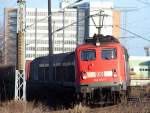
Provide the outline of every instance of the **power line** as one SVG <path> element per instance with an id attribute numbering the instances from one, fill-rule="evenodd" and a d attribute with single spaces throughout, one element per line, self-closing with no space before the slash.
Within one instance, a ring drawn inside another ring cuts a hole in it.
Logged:
<path id="1" fill-rule="evenodd" d="M 54 12 L 53 12 L 49 15 L 48 13 L 48 16 L 47 16 L 42 19 L 41 19 L 38 21 L 36 22 L 40 22 L 46 20 L 46 19 L 51 17 L 53 13 L 58 13 L 62 12 L 63 13 L 65 8 L 68 8 L 73 7 L 71 6 L 77 3 L 83 1 L 81 0 L 76 0 L 76 1 L 70 4 L 58 11 Z M 25 27 L 25 31 L 27 28 L 34 26 L 32 25 L 35 25 L 35 21 L 34 23 L 30 25 Z"/>
<path id="2" fill-rule="evenodd" d="M 116 25 L 116 27 L 118 27 L 123 30 L 135 36 L 147 41 L 150 42 L 150 40 L 146 38 L 145 38 L 142 36 L 131 31 L 124 28 L 120 26 Z"/>
<path id="3" fill-rule="evenodd" d="M 52 14 L 44 17 L 41 19 L 37 21 L 37 23 L 40 22 L 44 21 L 54 14 L 55 13 L 63 13 L 63 11 L 59 10 L 61 11 L 52 12 Z M 25 30 L 35 25 L 35 22 L 34 22 L 31 24 L 26 26 L 25 29 Z M 64 11 L 67 12 L 76 12 L 74 11 Z"/>
<path id="4" fill-rule="evenodd" d="M 94 16 L 98 16 L 99 13 L 93 15 L 89 15 L 83 18 L 68 25 L 60 28 L 52 32 L 52 34 L 67 28 L 75 24 L 84 20 L 86 19 L 84 18 L 89 18 Z M 147 41 L 150 42 L 150 40 L 145 38 L 140 35 L 128 30 L 127 29 L 120 26 L 115 26 L 118 27 L 123 30 L 135 36 Z M 41 19 L 42 22 L 44 19 Z M 48 15 L 48 17 L 49 17 L 49 16 Z M 46 18 L 46 17 L 45 16 L 45 18 Z M 38 20 L 38 22 L 39 22 L 39 21 Z"/>
<path id="5" fill-rule="evenodd" d="M 94 16 L 99 16 L 99 13 L 97 13 L 93 15 L 89 15 L 85 17 L 70 24 L 66 26 L 60 28 L 52 32 L 52 34 L 67 28 L 73 25 L 86 19 L 86 18 L 90 18 Z M 127 29 L 120 26 L 115 26 L 118 27 L 123 30 L 135 36 L 147 41 L 150 42 L 150 40 L 145 38 L 142 36 Z M 43 21 L 50 17 L 52 15 L 47 15 L 49 16 L 45 17 L 42 19 L 37 22 L 39 22 Z M 36 23 L 34 23 L 28 26 L 26 26 L 26 29 L 34 25 Z M 108 16 L 110 16 L 109 14 Z"/>
<path id="6" fill-rule="evenodd" d="M 148 6 L 150 6 L 150 3 L 148 1 L 142 0 L 136 0 L 139 2 Z"/>
<path id="7" fill-rule="evenodd" d="M 120 8 L 122 8 L 121 11 L 126 12 L 135 11 L 139 9 L 135 7 L 118 7 L 116 8 L 102 8 L 90 11 L 93 12 L 103 10 L 116 10 Z M 53 13 L 59 13 L 64 11 L 61 11 L 65 9 L 63 8 L 64 9 L 54 12 L 53 11 L 52 14 L 47 16 L 43 18 L 36 22 L 40 22 L 46 20 L 48 18 L 53 15 Z M 34 24 L 35 26 L 35 22 L 30 25 L 26 26 L 25 30 L 26 29 L 28 29 L 28 28 L 33 26 Z M 96 13 L 97 15 L 99 14 L 97 13 Z M 126 8 L 128 9 L 123 9 Z M 81 0 L 77 0 L 79 1 Z M 70 5 L 69 4 L 69 6 L 70 6 Z M 68 6 L 67 5 L 67 7 L 68 7 Z M 130 9 L 131 8 L 133 9 Z M 73 11 L 72 10 L 72 12 L 73 12 Z"/>
<path id="8" fill-rule="evenodd" d="M 150 42 L 150 40 L 146 38 L 145 38 L 142 36 L 129 30 L 118 25 L 114 25 L 117 27 L 124 31 L 125 31 L 131 34 L 144 40 Z M 113 16 L 109 15 L 107 16 L 111 16 L 111 17 Z M 112 25 L 112 27 L 113 27 L 113 26 Z M 132 36 L 132 38 L 133 38 L 133 37 Z"/>
<path id="9" fill-rule="evenodd" d="M 99 13 L 92 15 L 90 15 L 86 16 L 86 17 L 72 23 L 66 26 L 60 28 L 52 32 L 52 34 L 61 30 L 69 27 L 81 21 L 82 21 L 86 18 L 90 18 L 94 16 L 99 16 Z M 135 36 L 147 41 L 150 42 L 150 40 L 149 40 L 145 38 L 140 35 L 130 31 L 120 26 L 115 26 L 118 27 L 123 30 Z M 110 24 L 109 26 L 111 26 Z"/>
<path id="10" fill-rule="evenodd" d="M 98 11 L 101 10 L 105 10 L 103 11 L 109 10 L 113 11 L 118 10 L 122 12 L 128 12 L 137 11 L 141 8 L 135 7 L 116 7 L 114 8 L 102 8 L 91 10 L 89 11 L 92 12 Z"/>
<path id="11" fill-rule="evenodd" d="M 52 32 L 52 34 L 59 31 L 67 28 L 73 25 L 86 19 L 87 18 L 89 18 L 95 16 L 99 16 L 99 13 L 96 14 L 90 15 L 89 15 L 83 18 L 72 23 L 66 26 L 60 28 Z"/>

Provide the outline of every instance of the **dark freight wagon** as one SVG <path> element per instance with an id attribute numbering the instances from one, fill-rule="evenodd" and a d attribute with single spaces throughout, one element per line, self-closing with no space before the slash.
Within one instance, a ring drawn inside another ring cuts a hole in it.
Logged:
<path id="1" fill-rule="evenodd" d="M 1 101 L 5 100 L 9 100 L 14 98 L 15 84 L 15 66 L 13 65 L 1 65 L 0 68 L 0 100 L 3 100 Z"/>

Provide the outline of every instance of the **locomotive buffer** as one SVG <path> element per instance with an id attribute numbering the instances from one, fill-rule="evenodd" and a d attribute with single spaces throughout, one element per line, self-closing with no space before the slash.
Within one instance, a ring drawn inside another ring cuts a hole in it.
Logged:
<path id="1" fill-rule="evenodd" d="M 18 6 L 17 15 L 17 53 L 16 68 L 15 83 L 15 100 L 26 100 L 26 88 L 25 73 L 25 35 L 24 37 L 25 33 L 24 34 L 25 26 L 25 2 L 26 4 L 25 0 L 18 0 L 17 2 Z"/>

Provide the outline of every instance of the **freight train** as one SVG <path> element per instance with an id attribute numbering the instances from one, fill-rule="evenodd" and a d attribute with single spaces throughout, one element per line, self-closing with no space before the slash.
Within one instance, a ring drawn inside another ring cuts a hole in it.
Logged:
<path id="1" fill-rule="evenodd" d="M 129 76 L 128 61 L 128 54 L 126 49 L 121 45 L 117 39 L 112 36 L 95 35 L 93 38 L 86 39 L 86 43 L 78 46 L 74 52 L 55 54 L 37 58 L 31 62 L 30 67 L 30 71 L 29 76 L 27 80 L 27 97 L 32 99 L 32 96 L 40 97 L 40 95 L 48 94 L 52 92 L 56 92 L 61 96 L 68 98 L 75 98 L 76 100 L 89 102 L 119 102 L 121 95 L 127 95 L 128 91 L 128 87 L 130 82 Z"/>

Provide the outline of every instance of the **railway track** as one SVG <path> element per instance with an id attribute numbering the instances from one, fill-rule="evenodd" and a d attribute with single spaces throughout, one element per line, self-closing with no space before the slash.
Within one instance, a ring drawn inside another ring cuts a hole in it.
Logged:
<path id="1" fill-rule="evenodd" d="M 150 102 L 150 97 L 128 97 L 127 100 L 127 102 L 139 102 L 146 103 Z"/>

